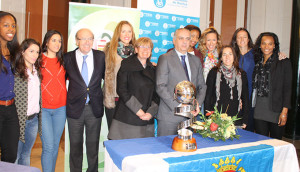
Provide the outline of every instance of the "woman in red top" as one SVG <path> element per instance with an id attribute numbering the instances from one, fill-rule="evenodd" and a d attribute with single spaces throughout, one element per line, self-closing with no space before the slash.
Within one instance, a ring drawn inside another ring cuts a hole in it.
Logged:
<path id="1" fill-rule="evenodd" d="M 56 163 L 59 145 L 61 136 L 64 129 L 66 118 L 66 94 L 65 71 L 63 61 L 63 38 L 60 32 L 53 30 L 49 30 L 46 34 L 42 46 L 42 75 L 43 77 L 41 85 L 42 95 L 42 139 L 42 156 L 41 158 L 42 168 L 44 172 L 54 172 Z"/>

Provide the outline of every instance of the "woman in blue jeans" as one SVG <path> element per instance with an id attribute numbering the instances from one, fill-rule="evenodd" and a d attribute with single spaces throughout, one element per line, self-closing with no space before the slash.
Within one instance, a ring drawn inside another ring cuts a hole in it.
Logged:
<path id="1" fill-rule="evenodd" d="M 67 95 L 65 80 L 65 71 L 63 61 L 63 38 L 60 32 L 53 30 L 49 30 L 46 34 L 42 46 L 42 65 L 41 70 L 43 78 L 41 83 L 42 93 L 42 114 L 43 112 L 42 121 L 42 156 L 41 158 L 42 168 L 44 172 L 54 172 L 57 158 L 60 140 L 63 132 L 66 119 L 66 93 Z"/>
<path id="2" fill-rule="evenodd" d="M 15 97 L 15 103 L 19 120 L 20 130 L 20 134 L 18 146 L 17 158 L 16 163 L 23 165 L 30 166 L 30 158 L 31 150 L 33 146 L 36 139 L 38 128 L 41 129 L 40 125 L 41 123 L 41 95 L 40 80 L 41 76 L 40 69 L 40 44 L 33 39 L 25 39 L 20 46 L 20 49 L 16 56 L 15 73 L 15 83 L 14 87 Z"/>

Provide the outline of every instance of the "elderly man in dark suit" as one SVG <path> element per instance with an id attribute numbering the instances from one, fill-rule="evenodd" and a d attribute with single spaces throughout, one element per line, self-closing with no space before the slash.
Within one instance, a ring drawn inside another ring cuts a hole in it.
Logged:
<path id="1" fill-rule="evenodd" d="M 191 113 L 195 116 L 199 113 L 199 105 L 202 105 L 205 97 L 206 90 L 206 86 L 203 75 L 202 65 L 199 58 L 187 52 L 188 50 L 191 38 L 191 34 L 189 30 L 182 28 L 179 29 L 177 29 L 174 35 L 173 41 L 175 49 L 172 50 L 167 53 L 160 56 L 158 60 L 156 75 L 157 81 L 157 86 L 156 90 L 160 98 L 160 102 L 159 109 L 157 117 L 158 121 L 158 135 L 160 136 L 177 134 L 178 127 L 177 129 L 178 124 L 186 119 L 185 117 L 174 115 L 174 108 L 180 104 L 174 99 L 174 89 L 177 84 L 183 80 L 187 80 L 191 82 L 195 85 L 196 89 L 196 98 L 198 102 L 197 109 Z"/>
<path id="2" fill-rule="evenodd" d="M 82 172 L 83 149 L 83 132 L 85 127 L 86 143 L 86 150 L 88 163 L 88 167 L 87 171 L 93 172 L 98 170 L 98 155 L 100 131 L 103 112 L 103 95 L 101 87 L 101 83 L 104 78 L 105 64 L 105 56 L 103 52 L 92 49 L 94 38 L 93 33 L 88 29 L 80 29 L 76 34 L 76 43 L 78 47 L 76 50 L 69 52 L 64 55 L 64 60 L 67 77 L 69 80 L 69 86 L 67 96 L 67 103 L 66 108 L 69 132 L 70 144 L 70 172 Z"/>

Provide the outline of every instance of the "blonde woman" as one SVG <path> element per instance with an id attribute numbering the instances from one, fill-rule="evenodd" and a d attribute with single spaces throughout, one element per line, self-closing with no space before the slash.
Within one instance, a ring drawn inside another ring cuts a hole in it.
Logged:
<path id="1" fill-rule="evenodd" d="M 104 47 L 106 68 L 105 72 L 104 99 L 105 112 L 109 129 L 111 124 L 115 110 L 116 103 L 118 100 L 118 95 L 116 92 L 116 80 L 117 74 L 121 64 L 121 61 L 129 56 L 134 54 L 134 44 L 136 40 L 133 28 L 131 24 L 127 21 L 120 21 L 116 27 L 112 38 L 110 42 Z"/>
<path id="2" fill-rule="evenodd" d="M 198 48 L 204 58 L 203 71 L 205 82 L 206 80 L 209 72 L 218 62 L 219 58 L 219 54 L 221 47 L 222 49 L 221 37 L 218 33 L 216 29 L 213 27 L 209 27 L 203 32 L 199 41 L 199 45 Z"/>

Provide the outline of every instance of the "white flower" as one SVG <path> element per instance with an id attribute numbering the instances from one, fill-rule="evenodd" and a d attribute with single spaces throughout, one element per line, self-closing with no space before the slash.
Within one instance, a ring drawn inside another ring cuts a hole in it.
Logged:
<path id="1" fill-rule="evenodd" d="M 221 115 L 221 119 L 224 120 L 225 120 L 228 115 L 226 113 L 222 113 Z"/>

